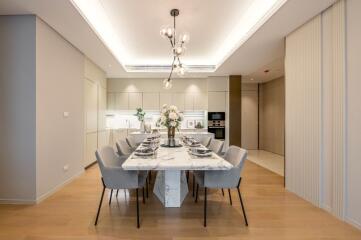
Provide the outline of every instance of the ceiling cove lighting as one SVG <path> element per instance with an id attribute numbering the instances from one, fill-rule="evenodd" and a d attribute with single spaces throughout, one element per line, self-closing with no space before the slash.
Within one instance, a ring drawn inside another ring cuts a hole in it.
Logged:
<path id="1" fill-rule="evenodd" d="M 189 42 L 190 39 L 189 34 L 185 33 L 179 35 L 179 40 L 177 40 L 176 22 L 176 18 L 179 14 L 179 10 L 177 9 L 171 9 L 170 14 L 173 18 L 173 27 L 167 26 L 161 28 L 160 33 L 161 36 L 168 39 L 170 43 L 172 48 L 173 60 L 171 65 L 171 69 L 168 78 L 164 79 L 163 84 L 164 89 L 170 89 L 172 86 L 172 76 L 174 70 L 179 76 L 183 76 L 185 73 L 185 69 L 181 62 L 180 57 L 182 55 L 183 55 L 186 49 L 185 44 Z"/>
<path id="2" fill-rule="evenodd" d="M 245 12 L 240 15 L 238 22 L 234 23 L 234 28 L 229 34 L 225 35 L 223 40 L 219 43 L 219 47 L 208 59 L 201 62 L 189 60 L 191 64 L 187 64 L 187 72 L 215 72 L 219 66 L 256 32 L 265 22 L 287 2 L 287 0 L 253 0 Z M 135 59 L 131 52 L 127 51 L 125 45 L 122 41 L 123 39 L 117 35 L 100 0 L 70 0 L 73 5 L 90 26 L 97 35 L 127 72 L 147 72 L 151 69 L 154 72 L 168 72 L 173 66 L 167 66 L 159 62 L 148 62 L 145 64 L 136 64 L 136 62 L 143 62 L 142 59 Z M 176 54 L 183 54 L 185 48 L 180 47 L 174 50 Z M 163 28 L 167 31 L 162 33 L 167 37 L 168 31 L 172 34 L 172 28 Z M 184 40 L 189 40 L 187 34 Z M 179 35 L 180 41 L 183 35 Z"/>

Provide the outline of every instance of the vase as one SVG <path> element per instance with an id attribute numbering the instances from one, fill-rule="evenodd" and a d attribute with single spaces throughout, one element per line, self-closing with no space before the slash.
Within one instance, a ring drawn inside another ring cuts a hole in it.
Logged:
<path id="1" fill-rule="evenodd" d="M 141 121 L 140 124 L 140 131 L 141 133 L 145 133 L 145 125 L 144 121 Z"/>
<path id="2" fill-rule="evenodd" d="M 168 130 L 168 138 L 170 139 L 174 139 L 175 135 L 175 127 L 169 127 Z"/>

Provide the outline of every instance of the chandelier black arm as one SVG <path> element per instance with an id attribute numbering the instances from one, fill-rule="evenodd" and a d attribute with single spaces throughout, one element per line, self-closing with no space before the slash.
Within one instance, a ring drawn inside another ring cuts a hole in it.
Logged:
<path id="1" fill-rule="evenodd" d="M 171 67 L 171 71 L 168 78 L 168 81 L 170 81 L 173 71 L 174 67 L 174 63 L 176 59 L 176 58 L 174 55 L 173 61 Z"/>

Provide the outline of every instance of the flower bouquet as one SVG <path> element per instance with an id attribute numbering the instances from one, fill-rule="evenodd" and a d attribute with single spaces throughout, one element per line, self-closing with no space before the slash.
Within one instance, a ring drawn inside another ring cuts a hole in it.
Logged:
<path id="1" fill-rule="evenodd" d="M 178 129 L 183 119 L 183 114 L 179 111 L 177 107 L 173 105 L 169 106 L 165 104 L 162 106 L 160 118 L 158 119 L 157 124 L 166 127 L 168 130 L 168 138 L 170 139 L 174 139 L 175 135 L 175 129 L 179 130 Z"/>

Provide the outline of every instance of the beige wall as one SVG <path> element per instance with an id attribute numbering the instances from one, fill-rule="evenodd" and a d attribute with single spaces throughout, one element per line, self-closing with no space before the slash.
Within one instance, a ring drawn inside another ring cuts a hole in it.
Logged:
<path id="1" fill-rule="evenodd" d="M 0 16 L 0 111 L 1 115 L 0 126 L 0 201 L 19 202 L 21 203 L 32 202 L 36 199 L 36 172 L 35 163 L 36 159 L 35 144 L 35 107 L 36 103 L 35 82 L 35 16 Z"/>
<path id="2" fill-rule="evenodd" d="M 84 58 L 81 53 L 45 23 L 41 20 L 37 18 L 36 25 L 36 137 L 36 150 L 37 160 L 36 164 L 37 174 L 37 199 L 42 199 L 55 190 L 64 183 L 81 173 L 83 170 L 81 163 L 83 152 L 84 139 L 83 100 Z M 65 117 L 63 112 L 68 112 L 69 116 Z"/>
<path id="3" fill-rule="evenodd" d="M 243 83 L 242 86 L 242 117 L 241 124 L 242 128 L 241 133 L 242 131 L 242 148 L 250 150 L 254 149 L 258 149 L 258 84 Z"/>
<path id="4" fill-rule="evenodd" d="M 285 94 L 284 77 L 282 77 L 259 85 L 259 148 L 263 150 L 269 151 L 280 155 L 284 155 L 284 139 L 285 117 Z"/>

